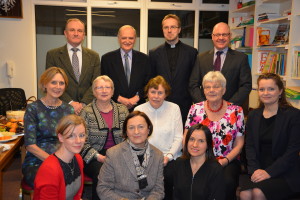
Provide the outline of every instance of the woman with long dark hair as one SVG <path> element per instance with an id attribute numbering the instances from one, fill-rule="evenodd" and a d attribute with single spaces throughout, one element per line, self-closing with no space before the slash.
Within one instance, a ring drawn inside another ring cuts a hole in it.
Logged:
<path id="1" fill-rule="evenodd" d="M 213 150 L 213 146 L 212 135 L 210 131 L 207 126 L 201 124 L 197 124 L 190 127 L 186 135 L 185 142 L 183 150 L 183 156 L 175 161 L 174 176 L 174 200 L 199 199 L 214 200 L 221 200 L 225 199 L 225 187 L 223 177 L 223 170 L 221 166 L 217 161 L 214 155 Z"/>

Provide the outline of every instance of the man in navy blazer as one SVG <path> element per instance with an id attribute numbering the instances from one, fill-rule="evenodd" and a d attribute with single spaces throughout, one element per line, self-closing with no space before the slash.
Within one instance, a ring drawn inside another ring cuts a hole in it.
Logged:
<path id="1" fill-rule="evenodd" d="M 47 52 L 46 63 L 46 68 L 49 68 L 53 66 L 60 67 L 65 71 L 68 78 L 69 84 L 64 93 L 61 97 L 62 100 L 68 103 L 73 106 L 76 114 L 79 114 L 82 108 L 86 105 L 90 103 L 94 97 L 92 91 L 92 83 L 95 78 L 100 75 L 100 61 L 99 54 L 94 51 L 84 47 L 80 45 L 84 39 L 85 35 L 85 30 L 84 23 L 78 19 L 74 18 L 67 21 L 65 29 L 64 34 L 67 40 L 67 44 L 61 47 L 51 50 Z M 72 48 L 77 48 L 78 50 L 76 53 L 78 58 L 79 66 L 79 74 L 80 72 L 79 81 L 76 77 L 72 64 L 72 59 L 73 53 Z"/>
<path id="2" fill-rule="evenodd" d="M 189 87 L 190 93 L 193 99 L 194 103 L 197 103 L 205 100 L 202 86 L 202 80 L 205 75 L 210 71 L 214 71 L 214 63 L 217 57 L 216 53 L 219 51 L 222 51 L 221 58 L 221 72 L 226 79 L 226 91 L 223 97 L 226 100 L 240 106 L 244 104 L 247 99 L 252 88 L 252 83 L 251 70 L 248 61 L 247 55 L 241 52 L 233 50 L 228 47 L 230 41 L 231 35 L 229 26 L 225 23 L 222 22 L 215 25 L 213 31 L 212 36 L 212 40 L 214 45 L 214 49 L 200 54 L 198 56 L 190 78 Z"/>
<path id="3" fill-rule="evenodd" d="M 170 85 L 171 87 L 171 94 L 167 98 L 167 100 L 179 105 L 181 112 L 183 123 L 184 125 L 189 110 L 192 103 L 192 99 L 189 93 L 188 88 L 189 80 L 196 58 L 197 54 L 197 50 L 194 48 L 185 44 L 179 40 L 179 36 L 181 29 L 181 22 L 178 16 L 171 14 L 167 14 L 162 21 L 162 28 L 163 32 L 166 42 L 163 44 L 149 51 L 149 56 L 151 65 L 152 73 L 152 77 L 159 75 L 163 76 Z"/>
<path id="4" fill-rule="evenodd" d="M 118 35 L 118 39 L 120 46 L 120 48 L 114 51 L 109 52 L 103 55 L 101 59 L 101 74 L 109 76 L 113 80 L 114 84 L 114 94 L 112 98 L 115 101 L 124 104 L 129 110 L 133 110 L 135 106 L 145 102 L 144 93 L 143 91 L 145 86 L 149 80 L 151 71 L 149 59 L 147 55 L 133 49 L 136 39 L 136 30 L 132 26 L 128 25 L 123 25 L 119 30 Z M 128 57 L 129 77 L 126 74 L 126 62 L 125 57 L 126 53 Z"/>

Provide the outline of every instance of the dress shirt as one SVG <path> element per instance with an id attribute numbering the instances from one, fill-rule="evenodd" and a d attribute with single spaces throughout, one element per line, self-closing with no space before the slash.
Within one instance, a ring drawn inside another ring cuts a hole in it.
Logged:
<path id="1" fill-rule="evenodd" d="M 152 135 L 147 140 L 154 146 L 163 152 L 164 156 L 167 156 L 168 152 L 172 154 L 174 159 L 181 156 L 182 143 L 183 133 L 183 128 L 181 115 L 179 106 L 171 102 L 164 101 L 162 105 L 157 109 L 153 108 L 149 101 L 136 107 L 134 110 L 138 110 L 144 112 L 150 119 L 153 125 L 153 131 Z"/>
<path id="2" fill-rule="evenodd" d="M 213 62 L 214 64 L 217 57 L 217 53 L 218 51 L 222 51 L 223 52 L 220 56 L 221 58 L 221 63 L 220 70 L 221 72 L 226 56 L 226 55 L 228 51 L 228 47 L 226 47 L 226 48 L 222 50 L 217 50 L 215 47 L 214 50 L 214 62 Z"/>
<path id="3" fill-rule="evenodd" d="M 81 75 L 82 63 L 82 49 L 81 45 L 78 46 L 74 48 L 78 48 L 77 55 L 77 56 L 79 60 L 79 71 Z M 74 51 L 72 50 L 73 46 L 71 46 L 68 42 L 67 45 L 68 53 L 70 58 L 71 64 L 72 62 L 72 58 Z"/>

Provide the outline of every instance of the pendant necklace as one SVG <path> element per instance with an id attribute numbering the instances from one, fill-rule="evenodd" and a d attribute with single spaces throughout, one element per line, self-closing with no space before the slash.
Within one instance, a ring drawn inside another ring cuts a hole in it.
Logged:
<path id="1" fill-rule="evenodd" d="M 74 159 L 74 157 L 70 163 L 67 163 L 67 165 L 70 169 L 72 176 L 74 176 L 75 166 Z M 70 166 L 71 164 L 72 166 L 73 167 Z"/>

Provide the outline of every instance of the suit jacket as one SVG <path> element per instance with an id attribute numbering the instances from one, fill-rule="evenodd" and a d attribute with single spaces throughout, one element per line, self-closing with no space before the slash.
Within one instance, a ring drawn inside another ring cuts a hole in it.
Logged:
<path id="1" fill-rule="evenodd" d="M 272 156 L 275 161 L 273 164 L 265 169 L 269 174 L 273 178 L 280 177 L 284 177 L 287 182 L 294 192 L 300 192 L 300 159 L 299 155 L 300 149 L 300 136 L 299 132 L 300 128 L 300 111 L 295 108 L 279 108 L 277 114 L 275 121 L 275 125 L 272 140 Z M 260 130 L 259 130 L 263 112 L 263 108 L 259 108 L 250 112 L 248 118 L 246 128 L 246 156 L 248 164 L 248 171 L 250 175 L 256 170 L 261 168 L 259 160 L 260 160 L 260 147 L 259 136 Z"/>
<path id="2" fill-rule="evenodd" d="M 246 54 L 228 48 L 228 51 L 221 71 L 226 79 L 226 91 L 223 97 L 226 100 L 240 106 L 244 103 L 249 96 L 252 86 L 251 70 L 248 62 L 248 58 Z M 209 71 L 213 71 L 214 53 L 213 48 L 212 50 L 202 53 L 197 56 L 197 59 L 190 78 L 189 86 L 189 90 L 194 102 L 197 103 L 206 100 L 202 87 L 202 82 L 203 78 Z"/>
<path id="3" fill-rule="evenodd" d="M 46 68 L 49 68 L 53 66 L 59 67 L 63 69 L 66 73 L 69 80 L 69 84 L 64 93 L 61 97 L 62 100 L 68 103 L 73 100 L 74 101 L 85 103 L 86 105 L 90 103 L 94 98 L 91 87 L 94 79 L 100 75 L 100 61 L 99 54 L 92 50 L 82 47 L 82 66 L 80 78 L 78 83 L 76 79 L 68 52 L 67 45 L 59 48 L 53 49 L 47 52 L 46 63 Z"/>
<path id="4" fill-rule="evenodd" d="M 54 199 L 58 200 L 66 199 L 66 188 L 64 176 L 63 171 L 60 164 L 58 159 L 52 154 L 43 162 L 38 171 L 35 179 L 34 194 L 34 200 L 51 199 L 55 200 Z M 80 169 L 81 177 L 81 186 L 80 188 L 74 197 L 74 200 L 80 200 L 81 198 L 84 184 L 83 165 L 83 161 L 80 155 L 75 153 L 75 157 L 78 163 Z"/>
<path id="5" fill-rule="evenodd" d="M 150 50 L 149 55 L 151 66 L 152 73 L 152 77 L 159 75 L 163 76 L 170 85 L 171 87 L 171 94 L 167 98 L 167 100 L 172 102 L 178 104 L 181 110 L 182 117 L 185 119 L 192 104 L 192 99 L 188 91 L 189 80 L 197 55 L 197 50 L 194 48 L 181 42 L 179 46 L 179 55 L 177 59 L 177 63 L 174 75 L 175 76 L 171 77 L 170 66 L 169 67 L 167 52 L 165 44 L 163 44 L 154 49 Z"/>
<path id="6" fill-rule="evenodd" d="M 122 61 L 120 49 L 109 52 L 102 56 L 101 61 L 101 74 L 109 76 L 113 80 L 115 89 L 114 90 L 114 94 L 112 98 L 116 103 L 119 95 L 123 96 L 121 97 L 131 98 L 138 94 L 140 98 L 138 104 L 145 103 L 144 92 L 144 88 L 149 81 L 151 72 L 149 60 L 148 56 L 146 54 L 133 50 L 132 51 L 132 60 L 130 80 L 130 85 L 128 86 L 127 80 L 125 74 L 123 63 Z"/>
<path id="7" fill-rule="evenodd" d="M 99 197 L 104 200 L 118 200 L 124 198 L 132 200 L 141 199 L 144 197 L 148 200 L 158 200 L 163 199 L 164 195 L 163 176 L 163 156 L 162 152 L 150 144 L 150 156 L 148 165 L 145 171 L 147 178 L 148 186 L 143 189 L 139 189 L 138 181 L 131 151 L 130 152 L 130 147 L 127 141 L 125 141 L 107 150 L 106 154 L 106 158 L 105 162 L 101 168 L 98 178 L 97 192 Z"/>

